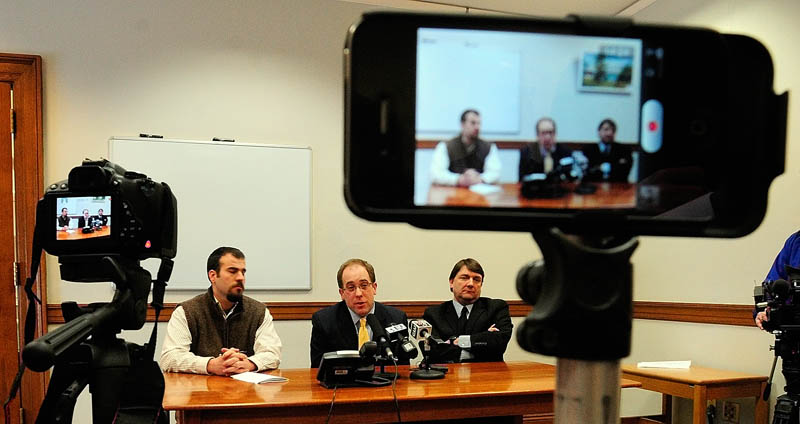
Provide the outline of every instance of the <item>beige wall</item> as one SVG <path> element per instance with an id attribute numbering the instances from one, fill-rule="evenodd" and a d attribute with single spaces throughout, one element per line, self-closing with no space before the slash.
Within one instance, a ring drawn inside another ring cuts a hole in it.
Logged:
<path id="1" fill-rule="evenodd" d="M 485 295 L 518 300 L 513 281 L 519 266 L 541 255 L 529 235 L 508 233 L 424 231 L 402 224 L 365 223 L 348 212 L 342 197 L 342 48 L 346 29 L 367 6 L 346 2 L 300 0 L 180 1 L 53 1 L 33 1 L 0 3 L 0 51 L 42 55 L 44 62 L 45 181 L 62 180 L 83 158 L 107 156 L 107 138 L 149 132 L 176 138 L 230 137 L 242 141 L 312 146 L 313 158 L 312 290 L 305 292 L 249 292 L 264 301 L 317 301 L 338 299 L 334 275 L 340 262 L 352 256 L 364 257 L 375 265 L 379 284 L 377 300 L 439 300 L 449 297 L 446 280 L 451 264 L 465 256 L 479 258 L 487 272 Z M 769 211 L 763 225 L 750 236 L 733 240 L 676 239 L 645 237 L 634 256 L 636 300 L 750 304 L 753 282 L 761 281 L 785 237 L 797 228 L 798 186 L 797 140 L 792 128 L 800 108 L 791 106 L 786 172 L 772 187 Z M 636 16 L 648 20 L 697 24 L 754 35 L 770 48 L 776 67 L 776 89 L 782 90 L 799 88 L 798 56 L 792 42 L 799 34 L 789 19 L 800 15 L 800 6 L 795 0 L 750 2 L 745 0 L 693 1 L 657 1 Z M 691 359 L 697 364 L 767 374 L 771 357 L 767 349 L 772 337 L 751 328 L 645 321 L 634 323 L 633 355 L 627 361 Z M 110 300 L 111 289 L 107 284 L 91 285 L 60 282 L 56 261 L 48 259 L 48 302 Z M 307 367 L 310 324 L 305 321 L 283 321 L 276 325 L 285 345 L 284 367 Z M 657 396 L 625 391 L 623 413 L 653 413 L 661 403 Z M 208 206 L 236 209 L 235 202 L 215 192 Z M 522 351 L 513 340 L 506 359 L 542 359 Z M 178 302 L 198 292 L 169 292 L 166 302 Z M 142 331 L 124 335 L 132 341 L 145 342 Z M 783 382 L 780 377 L 772 393 L 781 393 Z M 203 264 L 197 264 L 198 279 L 204 280 Z M 253 195 L 265 195 L 254 186 Z M 235 245 L 235 238 L 221 241 Z"/>

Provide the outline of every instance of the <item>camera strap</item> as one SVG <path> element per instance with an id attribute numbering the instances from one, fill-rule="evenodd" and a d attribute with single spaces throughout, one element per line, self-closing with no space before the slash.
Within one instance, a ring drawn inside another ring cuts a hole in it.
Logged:
<path id="1" fill-rule="evenodd" d="M 31 267 L 24 288 L 28 301 L 28 309 L 26 313 L 24 333 L 24 340 L 26 345 L 34 339 L 36 325 L 36 308 L 37 304 L 41 305 L 41 301 L 33 290 L 33 285 L 37 275 L 43 251 L 42 251 L 39 228 L 36 228 L 34 232 L 31 261 Z M 11 385 L 9 396 L 4 402 L 3 407 L 5 420 L 6 424 L 10 422 L 10 402 L 15 398 L 21 382 L 22 375 L 24 374 L 25 366 L 20 355 L 19 365 L 17 373 Z"/>

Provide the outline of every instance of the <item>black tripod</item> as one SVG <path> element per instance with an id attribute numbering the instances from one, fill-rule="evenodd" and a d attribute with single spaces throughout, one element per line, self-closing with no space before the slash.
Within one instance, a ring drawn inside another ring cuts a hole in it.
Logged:
<path id="1" fill-rule="evenodd" d="M 115 336 L 123 329 L 137 329 L 142 327 L 146 318 L 147 296 L 150 291 L 151 275 L 135 261 L 127 261 L 118 258 L 104 257 L 101 264 L 94 263 L 101 268 L 100 274 L 111 273 L 117 288 L 112 302 L 93 304 L 81 309 L 73 302 L 66 302 L 61 306 L 67 324 L 29 343 L 23 351 L 23 360 L 28 368 L 41 372 L 53 367 L 52 377 L 36 423 L 71 423 L 77 397 L 88 384 L 92 396 L 93 423 L 110 423 L 161 422 L 166 422 L 166 416 L 161 409 L 164 387 L 163 375 L 154 360 L 155 332 L 151 335 L 150 343 L 142 346 L 127 342 Z M 70 275 L 69 268 L 78 268 L 78 262 L 62 261 L 62 274 Z M 154 303 L 161 303 L 163 296 L 163 286 L 154 291 Z"/>
<path id="2" fill-rule="evenodd" d="M 775 350 L 775 361 L 779 355 L 782 359 L 782 373 L 786 379 L 785 393 L 777 397 L 773 417 L 773 424 L 800 424 L 800 359 L 798 355 L 800 344 L 800 325 L 781 325 L 776 333 Z M 775 366 L 774 361 L 770 377 L 770 381 L 764 394 L 765 399 L 768 398 Z"/>

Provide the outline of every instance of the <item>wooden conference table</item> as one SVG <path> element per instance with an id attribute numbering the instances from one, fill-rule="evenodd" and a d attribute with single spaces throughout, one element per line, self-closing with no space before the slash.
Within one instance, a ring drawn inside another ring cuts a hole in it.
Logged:
<path id="1" fill-rule="evenodd" d="M 57 240 L 77 240 L 90 238 L 101 237 L 110 235 L 110 227 L 108 226 L 98 227 L 94 232 L 88 233 L 83 233 L 81 229 L 79 228 L 66 231 L 57 231 Z"/>
<path id="2" fill-rule="evenodd" d="M 400 366 L 396 389 L 402 421 L 422 421 L 476 417 L 513 416 L 520 424 L 524 414 L 552 414 L 555 379 L 555 366 L 532 362 L 494 362 L 490 363 L 450 364 L 445 379 L 426 381 L 408 379 L 409 366 Z M 227 377 L 172 373 L 165 373 L 164 409 L 175 411 L 179 423 L 296 423 L 325 422 L 334 391 L 321 387 L 316 379 L 317 369 L 288 369 L 269 372 L 289 378 L 289 382 L 279 383 L 255 384 L 238 381 Z M 366 388 L 344 388 L 337 389 L 331 423 L 365 423 L 396 422 L 397 416 L 391 386 Z M 638 387 L 640 383 L 622 379 L 622 387 Z"/>
<path id="3" fill-rule="evenodd" d="M 496 185 L 500 190 L 492 193 L 480 194 L 467 188 L 459 187 L 432 185 L 429 190 L 426 206 L 464 206 L 468 207 L 553 208 L 586 209 L 609 208 L 617 209 L 636 208 L 636 185 L 628 183 L 608 182 L 591 183 L 598 188 L 593 194 L 580 194 L 574 193 L 575 184 L 571 183 L 561 184 L 567 191 L 564 196 L 557 198 L 538 198 L 530 199 L 520 196 L 520 183 L 500 184 Z"/>

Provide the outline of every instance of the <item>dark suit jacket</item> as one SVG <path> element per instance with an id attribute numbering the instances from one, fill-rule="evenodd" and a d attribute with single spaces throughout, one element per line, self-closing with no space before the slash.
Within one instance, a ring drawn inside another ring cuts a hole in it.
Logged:
<path id="1" fill-rule="evenodd" d="M 630 171 L 633 163 L 631 146 L 614 142 L 611 145 L 611 151 L 607 154 L 601 154 L 598 144 L 592 144 L 582 149 L 583 152 L 589 161 L 589 171 L 584 179 L 587 181 L 602 181 L 603 177 L 602 172 L 599 168 L 601 163 L 608 162 L 611 166 L 611 171 L 609 175 L 608 181 L 623 182 L 627 182 Z"/>
<path id="2" fill-rule="evenodd" d="M 503 300 L 481 297 L 474 303 L 466 325 L 466 332 L 470 337 L 471 345 L 470 352 L 474 355 L 473 362 L 503 361 L 503 355 L 510 340 L 513 328 L 507 303 Z M 425 310 L 423 318 L 431 324 L 433 336 L 445 340 L 451 337 L 457 337 L 458 318 L 451 299 L 436 306 L 430 307 Z M 495 332 L 487 331 L 494 324 L 500 331 Z"/>
<path id="3" fill-rule="evenodd" d="M 345 302 L 341 301 L 337 304 L 317 311 L 312 316 L 312 332 L 310 344 L 311 367 L 318 367 L 324 353 L 340 350 L 358 350 L 358 336 L 353 322 Z M 386 328 L 391 323 L 409 324 L 406 313 L 396 308 L 375 302 L 375 315 Z M 409 364 L 409 359 L 400 357 L 398 363 L 405 365 Z"/>
<path id="4" fill-rule="evenodd" d="M 520 150 L 520 155 L 518 179 L 521 183 L 523 176 L 533 173 L 544 173 L 544 159 L 541 153 L 538 142 L 531 143 L 526 143 Z M 556 143 L 555 150 L 551 155 L 554 162 L 554 167 L 558 165 L 559 160 L 572 154 L 571 150 L 561 145 Z"/>
<path id="5" fill-rule="evenodd" d="M 82 216 L 81 215 L 78 219 L 78 228 L 83 228 L 89 226 L 91 222 L 91 217 L 88 218 L 88 223 L 87 220 Z"/>
<path id="6" fill-rule="evenodd" d="M 92 222 L 93 227 L 94 226 L 106 226 L 108 222 L 108 216 L 106 215 L 100 216 L 96 215 L 91 217 L 90 222 Z"/>

